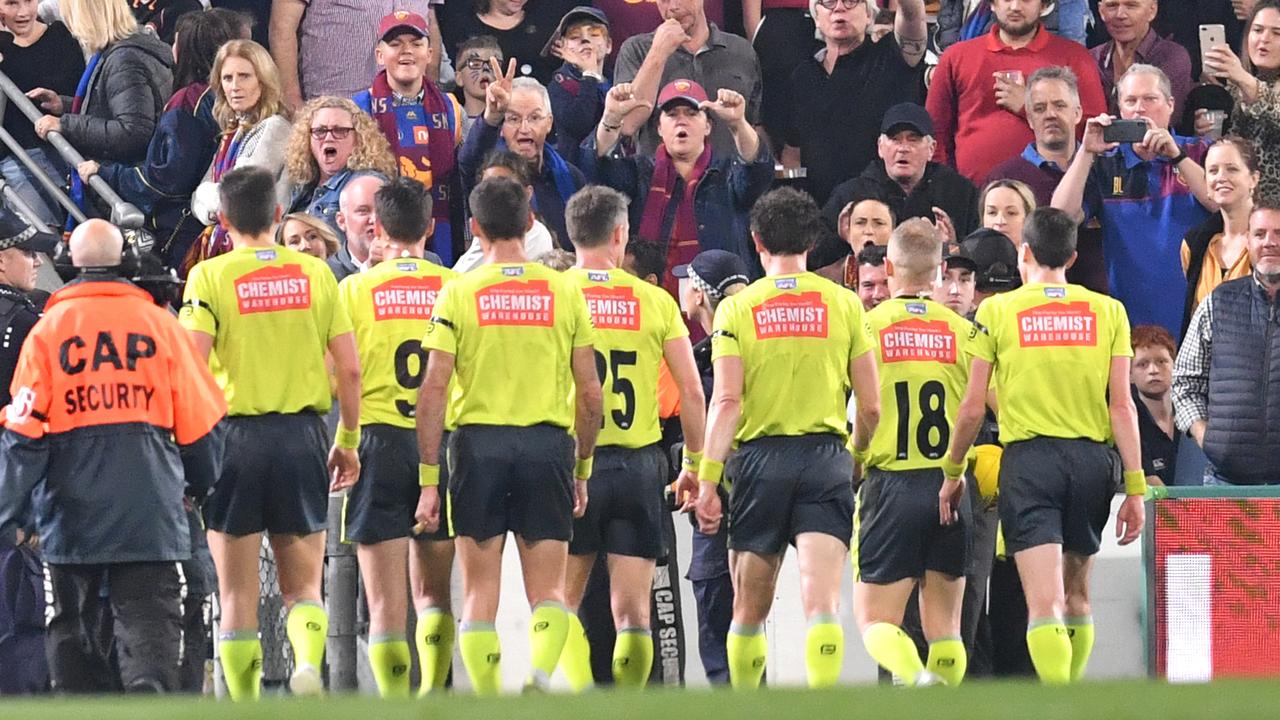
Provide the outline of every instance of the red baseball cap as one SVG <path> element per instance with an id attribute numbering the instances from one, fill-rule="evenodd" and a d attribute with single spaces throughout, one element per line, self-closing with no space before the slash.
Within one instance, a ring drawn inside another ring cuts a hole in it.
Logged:
<path id="1" fill-rule="evenodd" d="M 708 100 L 707 94 L 702 86 L 696 82 L 686 79 L 676 79 L 663 87 L 658 96 L 658 104 L 659 110 L 665 110 L 671 105 L 678 103 L 690 105 L 696 109 L 700 108 L 701 103 Z"/>
<path id="2" fill-rule="evenodd" d="M 377 37 L 381 41 L 385 41 L 388 35 L 397 30 L 403 30 L 415 33 L 421 37 L 428 37 L 428 21 L 421 15 L 416 13 L 404 11 L 396 11 L 383 17 L 379 24 Z"/>

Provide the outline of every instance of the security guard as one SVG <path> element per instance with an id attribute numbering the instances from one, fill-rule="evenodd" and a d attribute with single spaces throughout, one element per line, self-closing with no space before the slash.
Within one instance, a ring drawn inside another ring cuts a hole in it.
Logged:
<path id="1" fill-rule="evenodd" d="M 24 340 L 39 318 L 40 313 L 27 295 L 35 286 L 38 268 L 43 264 L 39 253 L 52 254 L 58 242 L 57 236 L 39 232 L 11 211 L 0 206 L 0 405 L 7 405 L 11 400 L 10 385 Z"/>
<path id="2" fill-rule="evenodd" d="M 135 249 L 126 250 L 120 231 L 104 221 L 94 220 L 80 225 L 70 238 L 68 253 L 80 277 L 51 296 L 44 318 L 32 330 L 20 356 L 0 438 L 0 533 L 10 535 L 15 522 L 32 507 L 50 571 L 54 609 L 47 636 L 53 688 L 63 692 L 106 692 L 121 686 L 127 691 L 158 692 L 175 689 L 180 647 L 181 602 L 178 563 L 190 557 L 189 531 L 182 496 L 202 497 L 218 475 L 222 451 L 220 423 L 227 410 L 221 391 L 176 320 L 128 280 L 138 260 Z M 103 614 L 96 608 L 104 593 L 110 605 L 119 674 L 114 671 L 106 648 L 97 646 Z"/>

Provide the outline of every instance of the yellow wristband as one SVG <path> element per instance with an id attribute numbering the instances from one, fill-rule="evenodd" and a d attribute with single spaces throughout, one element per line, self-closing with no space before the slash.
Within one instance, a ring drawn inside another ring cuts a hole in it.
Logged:
<path id="1" fill-rule="evenodd" d="M 958 478 L 962 476 L 966 466 L 966 462 L 952 463 L 949 454 L 943 457 L 941 468 L 947 478 Z"/>
<path id="2" fill-rule="evenodd" d="M 439 485 L 440 473 L 440 465 L 419 464 L 418 469 L 418 479 L 420 487 L 436 487 Z"/>
<path id="3" fill-rule="evenodd" d="M 361 438 L 361 430 L 358 426 L 355 430 L 350 430 L 344 427 L 340 424 L 337 429 L 335 437 L 335 445 L 340 448 L 347 449 L 358 449 Z"/>
<path id="4" fill-rule="evenodd" d="M 1145 495 L 1147 488 L 1146 476 L 1144 470 L 1125 470 L 1123 476 L 1126 495 Z"/>
<path id="5" fill-rule="evenodd" d="M 702 482 L 709 482 L 719 485 L 722 479 L 724 468 L 724 463 L 704 457 L 700 463 L 698 471 L 698 479 Z"/>
<path id="6" fill-rule="evenodd" d="M 703 458 L 702 452 L 694 452 L 685 448 L 682 453 L 682 468 L 687 471 L 697 473 Z"/>
<path id="7" fill-rule="evenodd" d="M 576 462 L 574 470 L 574 475 L 575 479 L 584 481 L 589 479 L 592 474 L 593 466 L 593 456 L 586 458 L 579 458 Z"/>
<path id="8" fill-rule="evenodd" d="M 865 466 L 869 458 L 870 448 L 858 449 L 850 444 L 850 450 L 854 461 L 860 466 Z"/>

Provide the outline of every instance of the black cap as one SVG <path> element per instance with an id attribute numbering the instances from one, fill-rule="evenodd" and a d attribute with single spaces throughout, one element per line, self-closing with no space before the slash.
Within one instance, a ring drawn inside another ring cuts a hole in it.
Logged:
<path id="1" fill-rule="evenodd" d="M 881 125 L 881 133 L 890 136 L 904 129 L 914 130 L 923 136 L 932 136 L 934 132 L 932 120 L 927 110 L 921 105 L 907 102 L 894 105 L 885 112 Z"/>
<path id="2" fill-rule="evenodd" d="M 723 295 L 728 287 L 737 283 L 749 284 L 750 280 L 745 262 L 736 254 L 727 251 L 714 249 L 701 252 L 688 264 L 676 266 L 672 271 L 673 275 L 678 278 L 689 277 L 691 273 L 712 288 L 716 293 Z"/>
<path id="3" fill-rule="evenodd" d="M 574 7 L 565 14 L 541 51 L 541 56 L 545 57 L 550 56 L 554 45 L 573 24 L 584 22 L 602 25 L 608 30 L 610 25 L 606 14 L 600 9 L 590 6 L 583 5 Z"/>
<path id="4" fill-rule="evenodd" d="M 60 239 L 57 235 L 41 231 L 35 226 L 30 225 L 14 212 L 0 205 L 0 250 L 12 248 L 18 248 L 37 251 L 52 255 Z"/>
<path id="5" fill-rule="evenodd" d="M 1007 236 L 996 230 L 981 228 L 969 234 L 961 243 L 962 253 L 975 264 L 976 288 L 983 292 L 998 292 L 1013 289 L 1021 285 L 1021 278 L 1018 266 L 1018 255 L 1017 248 Z"/>
<path id="6" fill-rule="evenodd" d="M 950 245 L 944 254 L 943 261 L 944 270 L 949 270 L 954 267 L 960 267 L 977 273 L 978 268 L 977 264 L 974 259 L 969 256 L 961 245 Z"/>

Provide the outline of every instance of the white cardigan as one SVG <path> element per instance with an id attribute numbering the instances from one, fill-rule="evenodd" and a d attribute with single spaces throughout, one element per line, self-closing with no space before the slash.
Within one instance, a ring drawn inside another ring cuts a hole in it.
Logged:
<path id="1" fill-rule="evenodd" d="M 286 151 L 293 124 L 281 115 L 274 115 L 261 121 L 251 129 L 243 141 L 234 167 L 259 166 L 269 170 L 275 179 L 275 193 L 277 202 L 283 207 L 288 207 L 292 185 L 284 169 Z M 202 181 L 192 196 L 191 205 L 193 216 L 205 225 L 212 225 L 216 220 L 220 202 L 217 182 L 213 180 L 213 164 L 211 163 Z"/>

